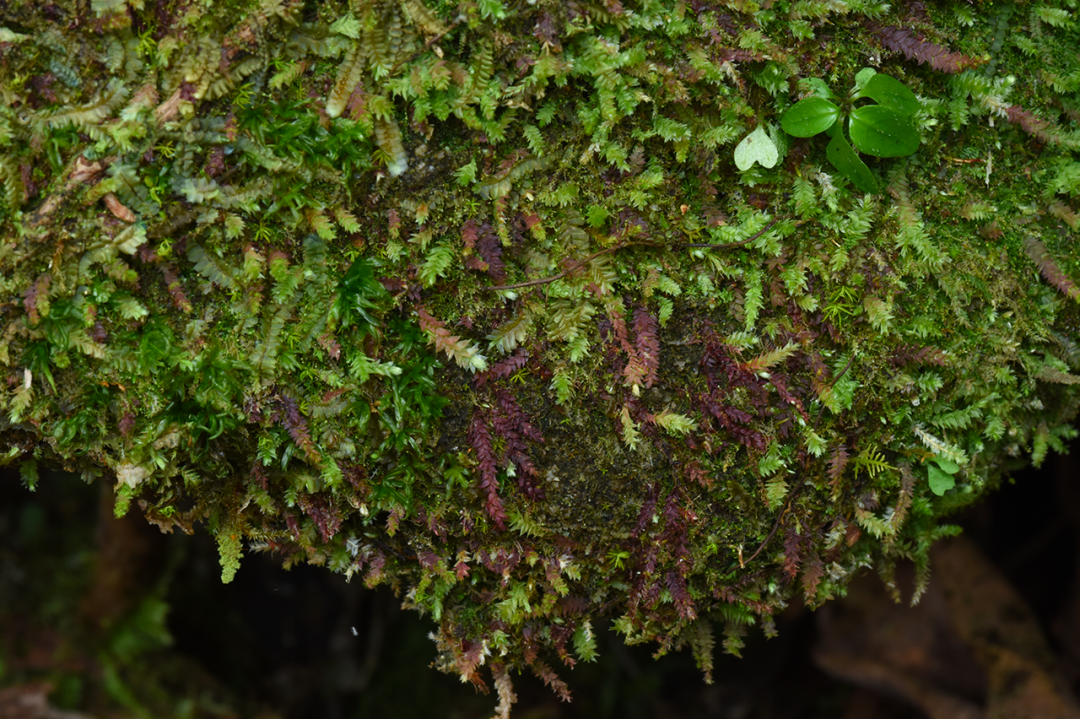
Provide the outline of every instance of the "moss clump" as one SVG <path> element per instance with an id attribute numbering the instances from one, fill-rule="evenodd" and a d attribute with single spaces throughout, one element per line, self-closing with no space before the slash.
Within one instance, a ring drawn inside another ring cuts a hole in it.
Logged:
<path id="1" fill-rule="evenodd" d="M 0 251 L 0 435 L 29 482 L 44 463 L 116 483 L 120 512 L 136 500 L 148 519 L 168 529 L 206 520 L 223 550 L 224 577 L 236 570 L 241 542 L 391 587 L 437 622 L 442 667 L 475 681 L 487 661 L 505 705 L 511 696 L 506 671 L 528 667 L 565 692 L 547 661 L 591 657 L 591 623 L 608 616 L 629 640 L 691 647 L 707 669 L 713 619 L 723 623 L 726 650 L 737 653 L 746 624 L 763 624 L 798 591 L 813 605 L 841 592 L 854 570 L 911 557 L 925 585 L 929 544 L 947 531 L 937 518 L 984 495 L 1019 458 L 1061 448 L 1078 404 L 1076 201 L 1080 195 L 1079 35 L 1070 5 L 879 5 L 861 2 L 478 2 L 235 0 L 151 4 L 135 0 L 41 3 L 11 0 L 0 8 L 0 170 L 4 186 Z M 823 144 L 784 136 L 779 118 L 797 100 L 822 86 L 844 87 L 869 64 L 917 93 L 920 150 L 907 159 L 867 161 L 887 192 L 863 195 L 827 164 Z M 778 147 L 776 166 L 735 170 L 733 147 L 760 126 Z"/>

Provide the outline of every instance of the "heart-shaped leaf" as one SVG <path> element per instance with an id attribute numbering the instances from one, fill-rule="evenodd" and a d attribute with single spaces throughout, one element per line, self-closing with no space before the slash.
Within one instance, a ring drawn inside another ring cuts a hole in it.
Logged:
<path id="1" fill-rule="evenodd" d="M 881 105 L 858 107 L 852 111 L 849 128 L 852 144 L 861 152 L 879 157 L 898 157 L 912 154 L 918 149 L 920 138 L 910 118 L 892 108 Z"/>
<path id="2" fill-rule="evenodd" d="M 842 132 L 836 132 L 827 146 L 827 157 L 832 165 L 853 183 L 856 187 L 864 192 L 875 194 L 880 192 L 877 181 L 870 169 L 855 153 L 844 137 Z"/>
<path id="3" fill-rule="evenodd" d="M 882 74 L 875 74 L 866 84 L 859 96 L 868 97 L 885 106 L 890 107 L 907 116 L 914 115 L 920 108 L 920 104 L 916 96 L 909 88 L 890 76 Z"/>
<path id="4" fill-rule="evenodd" d="M 840 110 L 834 103 L 819 97 L 810 97 L 795 103 L 782 117 L 781 124 L 785 132 L 796 137 L 810 137 L 824 131 L 834 124 L 840 116 Z"/>
<path id="5" fill-rule="evenodd" d="M 779 156 L 777 147 L 765 132 L 763 127 L 759 125 L 753 132 L 741 141 L 734 151 L 734 161 L 740 171 L 745 171 L 751 168 L 755 162 L 766 168 L 771 168 L 775 166 Z"/>
<path id="6" fill-rule="evenodd" d="M 955 480 L 952 475 L 940 470 L 936 465 L 932 464 L 928 466 L 928 476 L 930 489 L 935 495 L 942 496 L 949 490 L 955 487 Z"/>

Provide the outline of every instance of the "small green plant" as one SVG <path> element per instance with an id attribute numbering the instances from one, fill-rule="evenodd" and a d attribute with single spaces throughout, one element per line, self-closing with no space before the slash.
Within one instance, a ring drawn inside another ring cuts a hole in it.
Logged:
<path id="1" fill-rule="evenodd" d="M 953 462 L 943 458 L 935 456 L 932 460 L 932 463 L 928 465 L 928 478 L 931 491 L 938 496 L 943 496 L 946 492 L 955 487 L 956 484 L 954 475 L 960 471 L 960 466 Z"/>
<path id="2" fill-rule="evenodd" d="M 832 95 L 825 83 L 816 77 L 810 80 L 816 94 L 796 103 L 783 114 L 781 124 L 785 132 L 796 137 L 811 137 L 825 131 L 831 138 L 826 151 L 830 163 L 860 190 L 871 193 L 881 192 L 878 181 L 870 169 L 853 150 L 878 157 L 899 157 L 912 154 L 918 149 L 920 138 L 913 119 L 921 104 L 911 90 L 895 79 L 867 67 L 856 74 L 854 87 L 849 93 L 843 108 L 830 100 Z M 842 124 L 846 115 L 849 119 L 848 128 L 851 142 L 844 136 Z M 866 98 L 874 100 L 878 104 L 854 106 L 855 101 Z"/>

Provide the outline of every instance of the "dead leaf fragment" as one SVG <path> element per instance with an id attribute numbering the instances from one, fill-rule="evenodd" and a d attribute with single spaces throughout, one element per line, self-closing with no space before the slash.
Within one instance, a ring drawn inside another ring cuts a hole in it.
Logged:
<path id="1" fill-rule="evenodd" d="M 110 192 L 103 197 L 105 204 L 112 215 L 123 222 L 132 223 L 136 222 L 136 215 L 119 200 L 114 193 Z"/>

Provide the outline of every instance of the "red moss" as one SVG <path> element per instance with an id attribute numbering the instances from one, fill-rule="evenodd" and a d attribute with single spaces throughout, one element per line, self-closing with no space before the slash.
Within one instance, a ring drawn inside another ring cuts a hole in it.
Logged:
<path id="1" fill-rule="evenodd" d="M 507 517 L 501 499 L 498 494 L 497 462 L 492 440 L 483 411 L 477 409 L 474 413 L 467 432 L 468 442 L 477 454 L 480 479 L 479 485 L 485 496 L 485 511 L 499 529 L 504 529 Z"/>
<path id="2" fill-rule="evenodd" d="M 891 50 L 903 53 L 908 60 L 914 59 L 921 64 L 929 64 L 933 69 L 943 72 L 953 74 L 978 66 L 982 61 L 978 58 L 970 57 L 958 52 L 954 52 L 945 47 L 921 38 L 913 30 L 894 26 L 886 26 L 878 32 L 883 45 Z"/>

